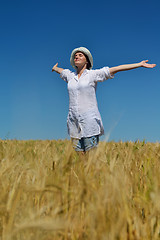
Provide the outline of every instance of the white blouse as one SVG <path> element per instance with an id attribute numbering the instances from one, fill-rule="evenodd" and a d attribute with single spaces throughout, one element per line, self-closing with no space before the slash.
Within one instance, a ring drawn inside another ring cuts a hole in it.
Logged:
<path id="1" fill-rule="evenodd" d="M 79 139 L 83 137 L 90 137 L 96 135 L 100 135 L 104 134 L 104 130 L 102 120 L 98 108 L 96 97 L 96 88 L 97 82 L 104 82 L 102 81 L 115 77 L 110 74 L 108 67 L 104 67 L 96 70 L 91 70 L 85 69 L 79 79 L 77 73 L 71 71 L 67 69 L 65 69 L 61 72 L 60 77 L 68 83 L 69 103 L 69 111 L 67 121 L 68 132 L 71 138 L 77 138 Z"/>

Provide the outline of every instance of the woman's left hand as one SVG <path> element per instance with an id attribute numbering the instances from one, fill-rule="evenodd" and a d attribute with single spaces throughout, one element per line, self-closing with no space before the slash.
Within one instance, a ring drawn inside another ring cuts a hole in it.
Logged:
<path id="1" fill-rule="evenodd" d="M 157 65 L 155 64 L 150 64 L 146 63 L 148 62 L 148 60 L 144 60 L 140 62 L 141 66 L 142 67 L 149 68 L 153 68 Z"/>

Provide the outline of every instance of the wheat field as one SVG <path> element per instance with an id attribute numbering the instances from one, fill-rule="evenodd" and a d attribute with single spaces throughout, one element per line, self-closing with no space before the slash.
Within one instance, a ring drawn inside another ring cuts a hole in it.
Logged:
<path id="1" fill-rule="evenodd" d="M 0 140 L 0 239 L 5 240 L 153 240 L 160 239 L 160 143 L 130 142 L 100 142 L 98 148 L 84 155 L 76 153 L 73 149 L 69 140 L 35 140 L 37 141 Z"/>

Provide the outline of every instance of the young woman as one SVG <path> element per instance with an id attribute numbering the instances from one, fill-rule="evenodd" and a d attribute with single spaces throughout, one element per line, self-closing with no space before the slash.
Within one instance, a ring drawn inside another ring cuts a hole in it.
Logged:
<path id="1" fill-rule="evenodd" d="M 102 120 L 98 109 L 96 97 L 96 88 L 97 82 L 102 82 L 110 78 L 113 78 L 117 72 L 129 70 L 141 67 L 152 68 L 156 66 L 156 64 L 147 64 L 148 60 L 145 60 L 138 63 L 122 65 L 114 67 L 104 67 L 100 69 L 95 70 L 91 70 L 93 66 L 93 60 L 92 56 L 90 52 L 87 48 L 80 47 L 73 50 L 71 54 L 70 61 L 71 64 L 76 71 L 74 72 L 67 69 L 59 68 L 58 63 L 53 66 L 52 71 L 59 73 L 62 79 L 68 83 L 69 103 L 69 111 L 67 121 L 68 132 L 73 142 L 73 145 L 76 151 L 80 151 L 85 152 L 97 146 L 99 141 L 99 136 L 103 134 L 104 132 Z"/>

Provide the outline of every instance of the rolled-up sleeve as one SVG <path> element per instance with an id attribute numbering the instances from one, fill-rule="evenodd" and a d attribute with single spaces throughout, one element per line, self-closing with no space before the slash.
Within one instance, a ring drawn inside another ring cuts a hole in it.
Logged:
<path id="1" fill-rule="evenodd" d="M 64 81 L 68 82 L 70 78 L 71 72 L 69 69 L 65 69 L 61 72 L 60 76 Z"/>
<path id="2" fill-rule="evenodd" d="M 93 70 L 94 72 L 94 81 L 97 82 L 102 82 L 108 79 L 110 79 L 114 78 L 114 75 L 111 75 L 109 69 L 109 67 L 103 67 L 103 68 L 95 70 Z"/>

